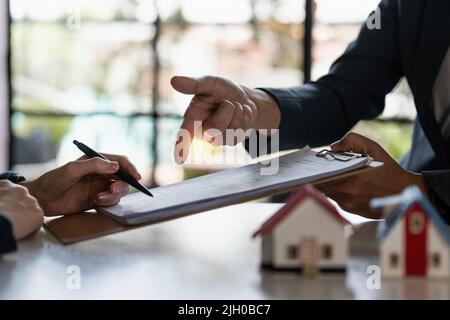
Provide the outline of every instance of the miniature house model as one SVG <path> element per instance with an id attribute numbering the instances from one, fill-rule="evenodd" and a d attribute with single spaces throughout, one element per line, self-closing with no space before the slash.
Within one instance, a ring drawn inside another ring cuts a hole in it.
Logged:
<path id="1" fill-rule="evenodd" d="M 288 200 L 287 204 L 262 225 L 260 229 L 254 233 L 253 237 L 262 236 L 262 266 L 277 269 L 293 269 L 302 270 L 306 273 L 314 273 L 318 271 L 345 271 L 347 259 L 347 232 L 351 224 L 340 215 L 332 204 L 318 191 L 311 186 L 306 186 Z"/>
<path id="2" fill-rule="evenodd" d="M 447 226 L 438 213 L 417 187 L 409 187 L 401 194 L 397 196 L 374 200 L 371 205 L 375 208 L 383 208 L 385 212 L 385 221 L 380 226 L 379 232 L 380 248 L 380 266 L 383 277 L 390 278 L 397 278 L 410 276 L 436 278 L 450 278 L 450 233 Z"/>

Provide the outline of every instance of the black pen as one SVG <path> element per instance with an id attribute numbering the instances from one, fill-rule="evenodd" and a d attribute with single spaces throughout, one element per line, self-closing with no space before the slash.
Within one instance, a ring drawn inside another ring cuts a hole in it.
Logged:
<path id="1" fill-rule="evenodd" d="M 138 190 L 144 193 L 149 196 L 153 197 L 152 193 L 144 186 L 141 184 L 134 178 L 128 173 L 122 169 L 119 169 L 114 175 L 120 180 L 124 181 Z M 110 161 L 106 157 L 93 150 L 79 141 L 74 140 L 73 142 L 83 153 L 89 157 L 93 158 L 94 157 L 98 157 Z"/>

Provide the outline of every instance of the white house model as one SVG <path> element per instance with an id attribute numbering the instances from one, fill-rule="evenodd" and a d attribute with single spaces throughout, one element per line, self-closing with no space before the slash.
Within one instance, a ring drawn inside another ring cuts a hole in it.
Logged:
<path id="1" fill-rule="evenodd" d="M 306 186 L 289 199 L 287 203 L 267 221 L 254 233 L 253 237 L 262 236 L 262 267 L 277 269 L 288 269 L 302 270 L 306 273 L 314 273 L 318 271 L 345 271 L 347 259 L 348 228 L 352 225 L 339 214 L 334 206 L 327 200 L 325 196 L 311 186 Z"/>
<path id="2" fill-rule="evenodd" d="M 414 186 L 408 188 L 397 196 L 372 200 L 372 208 L 383 208 L 385 212 L 385 221 L 379 227 L 380 252 L 380 264 L 382 276 L 386 278 L 418 277 L 439 278 L 450 278 L 450 233 L 448 227 L 436 210 L 418 188 Z"/>

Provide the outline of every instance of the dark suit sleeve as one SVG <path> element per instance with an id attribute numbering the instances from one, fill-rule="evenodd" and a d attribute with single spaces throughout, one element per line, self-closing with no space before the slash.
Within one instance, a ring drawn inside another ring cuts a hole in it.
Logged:
<path id="1" fill-rule="evenodd" d="M 0 174 L 0 180 L 8 180 L 14 183 L 19 183 L 25 181 L 25 178 L 19 174 L 15 172 L 10 172 L 12 171 Z"/>
<path id="2" fill-rule="evenodd" d="M 7 218 L 0 214 L 0 254 L 10 252 L 16 250 L 16 243 L 11 224 Z M 24 181 L 25 179 L 24 177 L 16 173 L 12 172 L 7 172 L 0 175 L 0 180 L 7 179 L 14 183 L 18 183 Z"/>
<path id="3" fill-rule="evenodd" d="M 383 111 L 385 97 L 395 86 L 403 74 L 399 55 L 399 37 L 398 6 L 397 1 L 386 0 L 380 3 L 381 21 L 381 29 L 371 30 L 364 24 L 357 39 L 351 43 L 345 52 L 332 66 L 329 73 L 315 82 L 311 82 L 301 86 L 283 89 L 275 89 L 265 88 L 261 89 L 270 94 L 277 102 L 281 110 L 280 139 L 280 149 L 291 149 L 306 146 L 316 147 L 328 144 L 339 139 L 359 121 L 365 119 L 374 119 Z"/>
<path id="4" fill-rule="evenodd" d="M 435 205 L 440 212 L 443 218 L 446 220 L 447 224 L 450 224 L 450 170 L 441 170 L 437 171 L 433 171 L 423 172 L 423 175 L 430 189 L 430 198 L 431 202 Z"/>
<path id="5" fill-rule="evenodd" d="M 6 253 L 8 252 L 15 251 L 16 249 L 16 243 L 11 223 L 9 221 L 6 217 L 2 216 L 0 212 L 0 254 Z"/>

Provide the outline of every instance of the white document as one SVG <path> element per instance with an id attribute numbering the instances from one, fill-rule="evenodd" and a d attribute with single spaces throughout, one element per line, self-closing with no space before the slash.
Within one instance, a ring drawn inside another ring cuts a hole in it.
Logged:
<path id="1" fill-rule="evenodd" d="M 261 175 L 263 164 L 258 163 L 219 172 L 191 179 L 178 183 L 151 189 L 154 199 L 140 192 L 131 194 L 123 198 L 117 206 L 97 209 L 124 224 L 133 225 L 168 220 L 177 218 L 198 212 L 262 197 L 277 190 L 294 187 L 365 167 L 369 165 L 373 165 L 371 157 L 356 158 L 346 162 L 317 157 L 315 152 L 308 148 L 279 157 L 279 169 L 276 175 Z"/>

